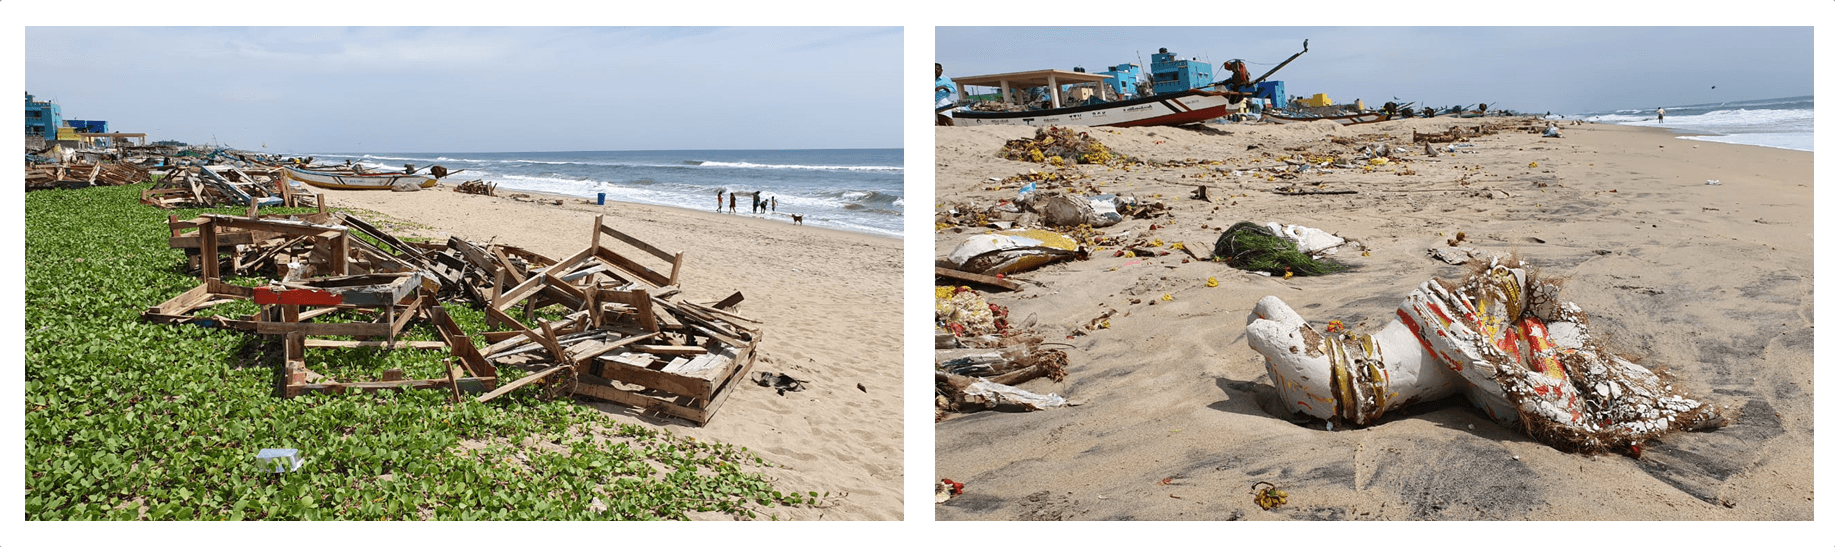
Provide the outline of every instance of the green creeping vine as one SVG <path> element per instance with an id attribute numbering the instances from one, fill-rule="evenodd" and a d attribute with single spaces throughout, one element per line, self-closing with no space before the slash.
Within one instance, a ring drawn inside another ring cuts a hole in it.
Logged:
<path id="1" fill-rule="evenodd" d="M 166 212 L 137 203 L 140 185 L 26 193 L 25 200 L 25 517 L 34 520 L 376 520 L 683 519 L 705 511 L 757 519 L 764 508 L 821 504 L 818 493 L 779 493 L 759 471 L 771 465 L 745 449 L 683 438 L 641 426 L 618 423 L 588 408 L 565 401 L 542 402 L 518 392 L 489 404 L 448 403 L 446 391 L 418 390 L 279 398 L 273 394 L 274 370 L 252 334 L 190 326 L 158 325 L 139 321 L 139 312 L 198 284 L 182 271 L 183 252 L 167 248 Z M 376 379 L 384 368 L 401 368 L 411 377 L 437 377 L 443 352 L 347 350 L 309 352 L 309 367 L 344 380 Z M 277 475 L 258 470 L 253 457 L 260 448 L 298 448 L 309 461 L 299 472 Z M 463 305 L 448 310 L 467 332 L 483 331 L 483 315 Z M 230 208 L 182 210 L 180 217 L 245 212 Z M 253 313 L 254 306 L 240 303 L 211 310 L 225 315 Z M 432 339 L 432 331 L 418 326 L 409 338 Z M 231 278 L 244 286 L 261 281 Z"/>

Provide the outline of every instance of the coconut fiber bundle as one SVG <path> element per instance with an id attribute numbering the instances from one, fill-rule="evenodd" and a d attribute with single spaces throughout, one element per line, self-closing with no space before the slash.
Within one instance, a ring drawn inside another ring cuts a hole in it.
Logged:
<path id="1" fill-rule="evenodd" d="M 1237 223 L 1221 234 L 1214 247 L 1214 254 L 1230 266 L 1240 269 L 1278 274 L 1291 273 L 1302 276 L 1315 276 L 1339 272 L 1348 268 L 1344 265 L 1318 260 L 1299 251 L 1296 244 L 1280 237 L 1267 227 L 1244 221 Z"/>

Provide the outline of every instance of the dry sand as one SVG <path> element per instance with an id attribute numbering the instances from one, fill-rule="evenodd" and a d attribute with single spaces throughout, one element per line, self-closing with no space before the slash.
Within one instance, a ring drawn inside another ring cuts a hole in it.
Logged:
<path id="1" fill-rule="evenodd" d="M 612 202 L 600 207 L 576 198 L 528 193 L 537 198 L 565 200 L 561 206 L 457 193 L 441 187 L 416 192 L 324 191 L 332 206 L 369 210 L 422 227 L 398 231 L 397 235 L 439 238 L 452 234 L 476 242 L 492 241 L 517 245 L 551 257 L 565 257 L 589 245 L 594 216 L 603 213 L 609 225 L 668 251 L 686 251 L 681 285 L 687 297 L 701 301 L 719 299 L 738 289 L 746 295 L 739 312 L 764 322 L 765 336 L 753 374 L 769 371 L 807 380 L 807 390 L 781 395 L 749 381 L 743 382 L 704 428 L 679 420 L 638 414 L 632 408 L 610 403 L 591 404 L 620 421 L 647 424 L 699 439 L 749 448 L 780 467 L 765 469 L 780 491 L 822 491 L 838 497 L 823 507 L 766 511 L 786 520 L 895 520 L 903 518 L 903 457 L 901 346 L 902 240 L 803 226 L 780 220 Z M 520 192 L 499 188 L 500 196 Z"/>
<path id="2" fill-rule="evenodd" d="M 1224 160 L 1221 173 L 1206 167 L 1120 170 L 1081 166 L 1104 191 L 1163 196 L 1176 221 L 1150 236 L 1208 251 L 1221 229 L 1237 221 L 1297 223 L 1363 241 L 1371 250 L 1338 253 L 1353 271 L 1322 277 L 1263 277 L 1177 254 L 1133 263 L 1108 252 L 1015 275 L 1028 285 L 1022 293 L 989 293 L 990 302 L 1010 307 L 1015 324 L 1036 316 L 1035 331 L 1071 347 L 1067 381 L 1034 380 L 1019 387 L 1065 395 L 1082 406 L 1027 413 L 988 411 L 952 417 L 936 425 L 936 476 L 966 483 L 966 494 L 935 507 L 938 520 L 1249 519 L 1613 519 L 1752 520 L 1813 518 L 1812 241 L 1812 153 L 1684 140 L 1664 130 L 1604 125 L 1565 126 L 1559 140 L 1521 132 L 1480 137 L 1468 151 L 1429 159 L 1408 136 L 1476 122 L 1435 119 L 1340 127 L 1323 122 L 1293 126 L 1228 126 L 1223 134 L 1172 128 L 1090 129 L 1090 133 L 1117 152 L 1153 160 Z M 1614 349 L 1665 366 L 1699 397 L 1741 410 L 1733 425 L 1711 432 L 1677 433 L 1644 448 L 1642 460 L 1614 453 L 1591 457 L 1559 452 L 1487 419 L 1461 399 L 1422 405 L 1367 429 L 1330 431 L 1275 414 L 1262 357 L 1244 342 L 1244 321 L 1257 298 L 1276 294 L 1317 326 L 1335 318 L 1365 333 L 1384 326 L 1408 290 L 1431 276 L 1457 278 L 1465 269 L 1429 258 L 1425 252 L 1462 230 L 1473 247 L 1518 253 L 1552 275 L 1568 277 L 1562 297 L 1581 306 Z M 982 208 L 1015 193 L 988 180 L 1048 168 L 995 157 L 1005 140 L 1032 136 L 1033 128 L 938 128 L 938 202 L 974 201 Z M 1413 151 L 1401 165 L 1300 175 L 1302 187 L 1360 191 L 1354 195 L 1280 196 L 1268 190 L 1288 183 L 1228 173 L 1271 164 L 1290 147 L 1350 155 L 1328 138 L 1386 135 Z M 1252 503 L 1251 486 L 1265 479 L 1290 493 L 1288 506 L 1265 512 Z M 1067 340 L 1072 328 L 1115 308 L 1110 328 Z M 980 228 L 936 233 L 938 258 Z M 1209 184 L 1214 196 L 1241 195 L 1206 204 L 1188 198 L 1194 184 Z M 1130 220 L 1102 230 L 1110 235 L 1148 231 L 1149 220 Z"/>

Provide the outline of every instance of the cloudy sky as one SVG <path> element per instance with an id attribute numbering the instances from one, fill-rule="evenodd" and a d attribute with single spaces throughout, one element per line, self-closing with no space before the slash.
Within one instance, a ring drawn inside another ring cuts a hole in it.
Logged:
<path id="1" fill-rule="evenodd" d="M 949 75 L 961 76 L 1081 66 L 1094 73 L 1122 63 L 1140 63 L 1163 46 L 1183 58 L 1198 57 L 1219 66 L 1229 59 L 1243 58 L 1256 78 L 1301 49 L 1303 40 L 1310 40 L 1310 50 L 1270 79 L 1285 81 L 1288 94 L 1307 96 L 1322 92 L 1343 103 L 1358 99 L 1378 105 L 1395 97 L 1425 105 L 1490 103 L 1499 108 L 1567 113 L 1812 95 L 1812 27 L 1005 27 L 937 27 L 936 38 L 937 57 Z"/>
<path id="2" fill-rule="evenodd" d="M 61 105 L 66 118 L 109 121 L 110 129 L 196 143 L 214 140 L 240 148 L 299 153 L 359 151 L 436 152 L 717 149 L 902 148 L 903 29 L 896 27 L 752 27 L 730 28 L 638 27 L 542 28 L 519 27 L 25 27 L 24 90 Z"/>

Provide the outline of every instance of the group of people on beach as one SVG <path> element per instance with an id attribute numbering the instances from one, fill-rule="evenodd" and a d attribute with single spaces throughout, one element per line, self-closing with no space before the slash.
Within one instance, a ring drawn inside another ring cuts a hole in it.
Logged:
<path id="1" fill-rule="evenodd" d="M 752 201 L 752 213 L 756 214 L 762 212 L 775 212 L 777 203 L 776 196 L 767 199 L 763 198 L 760 193 L 751 191 Z M 735 191 L 729 194 L 725 189 L 718 189 L 716 197 L 716 213 L 721 209 L 722 203 L 726 205 L 729 213 L 736 213 L 737 196 L 740 192 Z"/>

